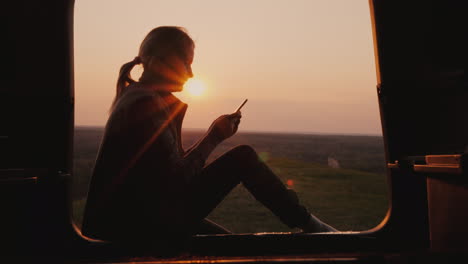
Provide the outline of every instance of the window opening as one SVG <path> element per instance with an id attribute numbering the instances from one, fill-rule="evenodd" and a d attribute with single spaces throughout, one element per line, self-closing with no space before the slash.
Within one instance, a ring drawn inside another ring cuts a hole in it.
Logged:
<path id="1" fill-rule="evenodd" d="M 254 147 L 262 160 L 277 174 L 288 187 L 292 188 L 310 211 L 339 230 L 367 230 L 379 224 L 388 209 L 387 185 L 385 175 L 384 149 L 377 102 L 375 68 L 368 1 L 349 1 L 343 0 L 325 1 L 141 1 L 137 2 L 112 0 L 102 1 L 79 0 L 75 5 L 75 94 L 76 99 L 73 203 L 75 220 L 80 226 L 90 178 L 111 102 L 115 94 L 115 84 L 120 66 L 137 55 L 139 45 L 144 37 L 152 28 L 163 25 L 175 25 L 185 27 L 196 43 L 194 62 L 192 66 L 195 76 L 177 96 L 190 105 L 183 126 L 183 143 L 186 148 L 200 137 L 218 115 L 232 112 L 246 97 L 249 101 L 242 110 L 243 117 L 237 134 L 220 145 L 209 158 L 208 163 L 235 145 L 246 144 Z M 210 219 L 237 233 L 292 231 L 250 195 L 243 186 L 239 186 L 209 215 Z M 131 75 L 137 79 L 143 70 L 136 68 Z"/>

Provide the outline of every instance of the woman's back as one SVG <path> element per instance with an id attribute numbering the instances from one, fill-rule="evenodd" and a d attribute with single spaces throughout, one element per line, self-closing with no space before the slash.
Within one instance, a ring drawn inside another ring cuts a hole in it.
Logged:
<path id="1" fill-rule="evenodd" d="M 107 124 L 92 176 L 84 218 L 83 227 L 83 234 L 96 238 L 113 240 L 121 236 L 128 236 L 145 230 L 137 230 L 149 225 L 154 226 L 159 221 L 166 222 L 156 214 L 165 205 L 161 203 L 167 195 L 167 188 L 171 183 L 168 152 L 167 148 L 177 149 L 177 143 L 171 133 L 164 133 L 164 138 L 154 137 L 167 118 L 166 108 L 168 107 L 165 98 L 160 93 L 139 87 L 135 83 L 120 99 L 115 106 Z M 163 140 L 165 144 L 158 144 Z"/>

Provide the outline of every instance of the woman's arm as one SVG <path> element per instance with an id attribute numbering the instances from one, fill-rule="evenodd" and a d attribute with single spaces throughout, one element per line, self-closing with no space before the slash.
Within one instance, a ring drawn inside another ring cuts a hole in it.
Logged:
<path id="1" fill-rule="evenodd" d="M 202 170 L 208 157 L 216 147 L 218 145 L 224 140 L 236 133 L 241 116 L 241 113 L 233 113 L 235 114 L 221 116 L 214 121 L 210 127 L 205 135 L 195 144 L 188 150 L 184 154 L 182 164 L 183 162 L 183 167 L 192 169 L 194 173 L 196 173 Z"/>
<path id="2" fill-rule="evenodd" d="M 183 157 L 184 163 L 189 164 L 198 171 L 202 169 L 208 157 L 213 151 L 220 142 L 214 138 L 207 132 L 196 144 L 192 145 L 190 149 L 185 152 Z"/>

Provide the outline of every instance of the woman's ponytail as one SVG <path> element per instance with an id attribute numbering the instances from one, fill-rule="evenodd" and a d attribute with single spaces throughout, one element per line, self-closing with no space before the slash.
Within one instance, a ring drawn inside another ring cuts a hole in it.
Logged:
<path id="1" fill-rule="evenodd" d="M 141 58 L 138 56 L 131 61 L 122 65 L 120 69 L 120 70 L 116 86 L 116 95 L 112 104 L 111 110 L 113 109 L 118 99 L 120 98 L 124 91 L 130 84 L 135 83 L 135 80 L 133 80 L 130 74 L 132 69 L 134 68 L 134 66 L 141 63 Z"/>

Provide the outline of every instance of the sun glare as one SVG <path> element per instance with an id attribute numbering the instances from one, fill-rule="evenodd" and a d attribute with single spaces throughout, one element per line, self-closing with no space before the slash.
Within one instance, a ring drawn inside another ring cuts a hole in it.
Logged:
<path id="1" fill-rule="evenodd" d="M 184 88 L 189 94 L 194 96 L 198 96 L 202 95 L 206 88 L 204 84 L 201 80 L 191 78 L 193 79 L 189 79 L 185 85 Z"/>

